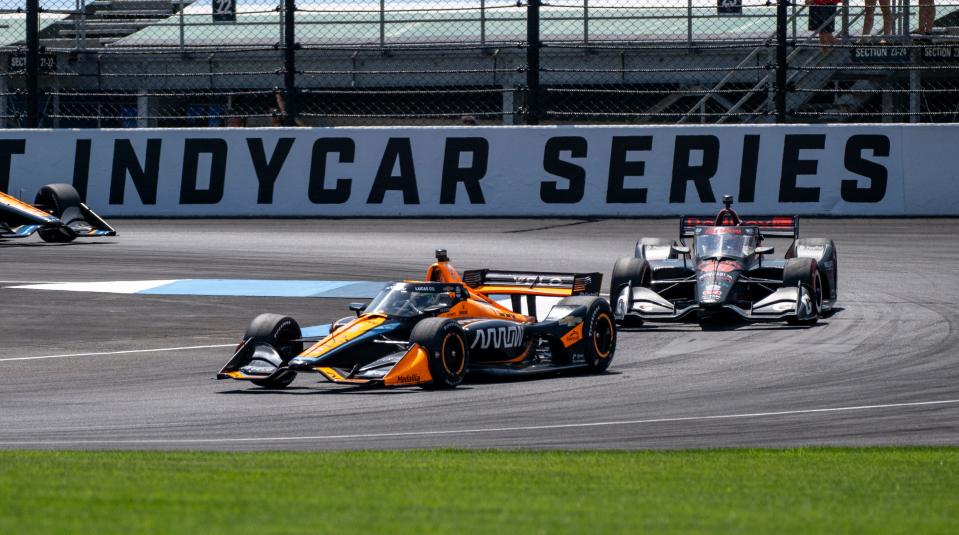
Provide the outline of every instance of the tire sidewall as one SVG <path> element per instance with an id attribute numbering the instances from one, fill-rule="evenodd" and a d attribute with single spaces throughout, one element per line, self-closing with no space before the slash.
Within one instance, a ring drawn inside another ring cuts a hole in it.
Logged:
<path id="1" fill-rule="evenodd" d="M 451 321 L 444 324 L 438 337 L 439 352 L 434 354 L 439 357 L 436 363 L 438 368 L 442 369 L 442 382 L 449 386 L 459 385 L 463 380 L 466 370 L 466 355 L 468 350 L 463 330 L 456 323 Z"/>
<path id="2" fill-rule="evenodd" d="M 428 318 L 421 321 L 414 329 L 413 342 L 419 344 L 428 354 L 427 360 L 429 371 L 433 381 L 430 387 L 444 389 L 453 388 L 461 384 L 468 370 L 468 361 L 469 347 L 464 329 L 454 320 L 438 318 Z"/>
<path id="3" fill-rule="evenodd" d="M 605 300 L 598 298 L 589 306 L 584 322 L 583 342 L 584 346 L 583 352 L 586 365 L 589 370 L 595 372 L 601 372 L 606 370 L 612 362 L 614 356 L 617 336 L 612 311 L 609 305 Z"/>
<path id="4" fill-rule="evenodd" d="M 788 259 L 784 275 L 784 286 L 798 286 L 808 292 L 812 301 L 813 313 L 812 318 L 803 320 L 795 319 L 789 323 L 810 325 L 816 323 L 821 310 L 823 296 L 822 277 L 816 260 L 808 257 Z"/>
<path id="5" fill-rule="evenodd" d="M 254 319 L 247 332 L 247 336 L 253 343 L 265 343 L 274 347 L 280 355 L 284 364 L 303 351 L 302 342 L 292 342 L 292 340 L 302 337 L 299 325 L 293 318 L 276 314 L 264 314 Z"/>
<path id="6" fill-rule="evenodd" d="M 47 211 L 57 218 L 61 218 L 69 206 L 79 206 L 81 201 L 78 192 L 71 186 L 67 184 L 52 184 L 41 187 L 35 198 L 35 204 L 41 204 L 53 209 Z M 38 234 L 42 240 L 52 243 L 64 243 L 73 241 L 77 236 L 69 227 L 62 226 L 57 228 L 39 229 Z"/>
<path id="7" fill-rule="evenodd" d="M 261 314 L 252 321 L 246 333 L 246 337 L 253 343 L 262 343 L 271 345 L 280 356 L 282 363 L 285 364 L 303 351 L 303 342 L 292 342 L 292 340 L 302 337 L 299 325 L 293 318 L 276 314 Z M 267 380 L 252 380 L 253 384 L 268 389 L 282 389 L 291 384 L 297 375 L 295 371 L 288 370 L 277 377 Z"/>

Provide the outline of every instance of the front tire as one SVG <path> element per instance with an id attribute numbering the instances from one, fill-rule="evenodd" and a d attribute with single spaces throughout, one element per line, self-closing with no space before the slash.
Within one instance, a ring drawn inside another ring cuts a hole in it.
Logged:
<path id="1" fill-rule="evenodd" d="M 36 195 L 34 204 L 44 210 L 67 223 L 69 223 L 64 219 L 80 215 L 81 197 L 74 187 L 68 184 L 49 184 L 41 188 Z M 60 226 L 52 228 L 41 228 L 37 232 L 43 241 L 54 243 L 64 243 L 73 241 L 77 236 L 69 227 Z"/>
<path id="2" fill-rule="evenodd" d="M 610 301 L 619 305 L 619 297 L 623 289 L 628 286 L 637 287 L 649 287 L 651 283 L 651 273 L 648 260 L 632 257 L 625 257 L 617 260 L 613 268 L 610 289 Z M 637 327 L 643 323 L 639 316 L 630 315 L 628 310 L 623 310 L 619 323 L 623 325 Z"/>
<path id="3" fill-rule="evenodd" d="M 284 365 L 303 351 L 303 343 L 296 340 L 302 337 L 301 330 L 298 324 L 293 318 L 276 314 L 261 314 L 252 321 L 245 334 L 245 339 L 250 339 L 250 343 L 259 343 L 271 345 L 280 356 Z M 296 378 L 296 371 L 288 370 L 274 378 L 251 380 L 254 385 L 269 389 L 281 389 L 287 387 Z"/>
<path id="4" fill-rule="evenodd" d="M 793 258 L 809 257 L 816 260 L 821 279 L 824 307 L 826 311 L 820 310 L 821 314 L 832 309 L 838 296 L 838 256 L 836 244 L 833 240 L 825 238 L 803 238 L 797 240 L 787 253 L 786 258 Z"/>
<path id="5" fill-rule="evenodd" d="M 431 384 L 421 385 L 425 389 L 451 389 L 461 384 L 466 374 L 468 365 L 468 346 L 465 333 L 461 326 L 454 320 L 443 318 L 427 318 L 416 324 L 411 332 L 410 341 L 421 346 L 428 354 L 428 365 L 432 380 Z"/>
<path id="6" fill-rule="evenodd" d="M 818 322 L 822 304 L 823 294 L 821 276 L 815 259 L 809 258 L 793 258 L 787 260 L 783 274 L 783 287 L 799 287 L 801 292 L 805 292 L 805 295 L 801 295 L 801 299 L 808 296 L 810 301 L 809 306 L 813 309 L 810 317 L 801 319 L 797 317 L 786 319 L 790 325 L 812 325 Z"/>

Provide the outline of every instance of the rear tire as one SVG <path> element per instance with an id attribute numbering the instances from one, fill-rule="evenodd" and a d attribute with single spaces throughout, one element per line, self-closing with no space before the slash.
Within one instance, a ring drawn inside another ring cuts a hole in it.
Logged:
<path id="1" fill-rule="evenodd" d="M 75 188 L 68 184 L 49 184 L 41 188 L 36 195 L 34 204 L 67 223 L 64 217 L 76 217 L 80 215 L 79 207 L 82 201 L 79 194 Z M 55 228 L 42 228 L 37 231 L 43 241 L 54 243 L 64 243 L 72 241 L 76 238 L 76 234 L 68 227 L 63 226 Z"/>
<path id="2" fill-rule="evenodd" d="M 284 365 L 303 351 L 303 343 L 294 341 L 302 336 L 300 327 L 293 318 L 276 314 L 261 314 L 252 321 L 245 334 L 245 339 L 250 339 L 251 343 L 263 343 L 271 345 L 280 356 Z M 296 376 L 296 371 L 288 370 L 275 378 L 250 381 L 255 385 L 269 389 L 282 389 L 292 383 Z"/>
<path id="3" fill-rule="evenodd" d="M 654 237 L 643 237 L 636 243 L 634 257 L 646 260 L 653 259 L 667 259 L 676 257 L 669 249 L 664 257 L 661 250 L 655 252 L 659 254 L 648 255 L 651 251 L 646 250 L 647 246 L 657 248 L 668 247 L 672 247 L 674 241 L 669 239 Z"/>
<path id="4" fill-rule="evenodd" d="M 428 355 L 428 366 L 432 379 L 432 383 L 420 386 L 425 389 L 451 389 L 461 384 L 466 374 L 468 365 L 468 345 L 465 333 L 461 326 L 454 320 L 443 318 L 426 318 L 415 325 L 410 336 L 410 341 L 423 347 Z"/>
<path id="5" fill-rule="evenodd" d="M 586 342 L 585 354 L 587 367 L 591 373 L 602 373 L 609 367 L 615 354 L 616 332 L 611 308 L 607 301 L 597 297 L 588 309 L 583 331 Z"/>
<path id="6" fill-rule="evenodd" d="M 616 344 L 616 330 L 613 315 L 609 302 L 602 298 L 591 296 L 575 296 L 562 299 L 557 305 L 586 306 L 587 310 L 583 324 L 582 339 L 584 359 L 589 373 L 602 373 L 609 367 L 614 357 Z"/>
<path id="7" fill-rule="evenodd" d="M 818 321 L 823 299 L 821 276 L 815 259 L 809 258 L 790 258 L 785 265 L 783 275 L 783 287 L 799 287 L 807 291 L 812 302 L 813 316 L 808 319 L 789 318 L 786 322 L 792 325 L 813 325 Z"/>

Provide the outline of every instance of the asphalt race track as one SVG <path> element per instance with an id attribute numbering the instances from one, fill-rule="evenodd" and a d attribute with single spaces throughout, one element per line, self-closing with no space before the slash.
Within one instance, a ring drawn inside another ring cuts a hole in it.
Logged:
<path id="1" fill-rule="evenodd" d="M 41 243 L 37 238 L 0 243 L 0 294 L 3 318 L 0 351 L 0 448 L 325 449 L 456 447 L 485 448 L 702 448 L 748 446 L 959 444 L 959 225 L 956 220 L 802 220 L 802 236 L 835 238 L 839 251 L 839 311 L 810 329 L 777 325 L 713 327 L 668 324 L 621 331 L 610 373 L 497 383 L 472 381 L 453 391 L 355 389 L 319 382 L 320 376 L 300 375 L 288 391 L 266 391 L 242 382 L 213 380 L 251 318 L 261 312 L 289 313 L 308 326 L 348 315 L 347 299 L 141 295 L 10 289 L 17 283 L 201 278 L 371 280 L 421 277 L 436 247 L 446 247 L 456 267 L 606 272 L 606 282 L 616 257 L 628 255 L 639 235 L 675 237 L 675 220 L 298 220 L 114 221 L 121 237 L 61 245 Z"/>

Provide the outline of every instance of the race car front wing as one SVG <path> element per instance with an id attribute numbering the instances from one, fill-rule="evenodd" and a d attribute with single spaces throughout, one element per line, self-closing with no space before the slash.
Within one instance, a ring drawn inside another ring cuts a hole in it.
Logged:
<path id="1" fill-rule="evenodd" d="M 746 308 L 730 303 L 703 305 L 695 301 L 673 302 L 664 298 L 650 288 L 627 285 L 617 297 L 614 313 L 616 320 L 621 321 L 628 316 L 636 316 L 643 320 L 660 321 L 681 321 L 694 314 L 698 315 L 704 312 L 714 313 L 719 310 L 730 312 L 748 321 L 760 322 L 765 321 L 780 321 L 792 318 L 803 320 L 809 319 L 815 315 L 814 305 L 810 295 L 804 289 L 797 287 L 782 287 Z"/>

